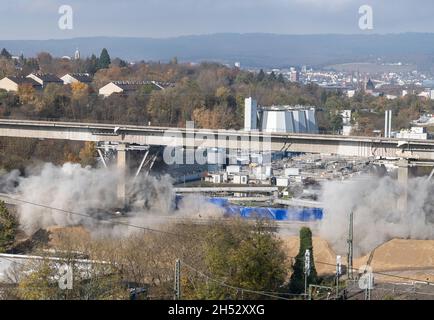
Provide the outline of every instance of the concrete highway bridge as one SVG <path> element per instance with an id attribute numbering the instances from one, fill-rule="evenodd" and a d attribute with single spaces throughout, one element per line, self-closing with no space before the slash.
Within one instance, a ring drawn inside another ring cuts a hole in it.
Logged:
<path id="1" fill-rule="evenodd" d="M 223 147 L 227 149 L 250 150 L 288 151 L 295 152 L 331 154 L 359 157 L 394 157 L 429 161 L 434 160 L 434 141 L 428 140 L 405 140 L 389 138 L 325 135 L 252 132 L 244 131 L 160 127 L 125 125 L 67 122 L 20 120 L 0 119 L 0 136 L 42 139 L 55 139 L 79 141 L 107 142 L 123 145 L 204 147 L 202 148 Z"/>
<path id="2" fill-rule="evenodd" d="M 87 141 L 110 144 L 117 152 L 117 166 L 122 172 L 126 172 L 127 151 L 136 146 L 163 146 L 175 148 L 184 147 L 188 149 L 217 147 L 229 150 L 238 150 L 255 152 L 286 151 L 306 153 L 327 154 L 365 158 L 391 158 L 400 159 L 399 174 L 401 180 L 405 181 L 408 176 L 409 161 L 426 162 L 434 162 L 434 141 L 428 140 L 406 140 L 387 138 L 350 136 L 300 134 L 252 132 L 245 131 L 158 127 L 145 126 L 68 122 L 22 120 L 0 119 L 0 136 L 41 139 L 54 139 L 78 141 Z M 125 179 L 121 177 L 118 189 L 119 197 L 125 201 Z M 138 174 L 148 154 L 147 152 L 136 174 Z"/>

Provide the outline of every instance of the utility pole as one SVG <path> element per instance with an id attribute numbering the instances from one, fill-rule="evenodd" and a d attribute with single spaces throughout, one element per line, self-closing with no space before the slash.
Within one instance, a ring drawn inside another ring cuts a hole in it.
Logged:
<path id="1" fill-rule="evenodd" d="M 367 283 L 365 291 L 365 300 L 371 300 L 371 296 L 372 282 L 372 274 L 373 273 L 369 272 L 367 274 Z"/>
<path id="2" fill-rule="evenodd" d="M 305 284 L 305 299 L 307 298 L 308 278 L 308 277 L 310 274 L 310 251 L 308 248 L 305 252 L 304 270 Z"/>
<path id="3" fill-rule="evenodd" d="M 354 214 L 352 210 L 350 214 L 349 228 L 348 241 L 347 239 L 348 247 L 348 261 L 347 266 L 348 264 L 348 271 L 347 269 L 348 275 L 348 279 L 353 279 L 353 216 Z"/>
<path id="4" fill-rule="evenodd" d="M 342 263 L 341 260 L 341 256 L 338 255 L 336 259 L 336 301 L 339 297 L 339 279 L 342 271 L 341 267 Z"/>
<path id="5" fill-rule="evenodd" d="M 174 300 L 180 300 L 181 294 L 180 281 L 181 263 L 179 259 L 177 259 L 175 263 L 175 269 L 174 288 Z"/>
<path id="6" fill-rule="evenodd" d="M 371 300 L 371 294 L 374 287 L 374 279 L 372 271 L 372 269 L 367 272 L 367 282 L 365 292 L 365 300 Z"/>

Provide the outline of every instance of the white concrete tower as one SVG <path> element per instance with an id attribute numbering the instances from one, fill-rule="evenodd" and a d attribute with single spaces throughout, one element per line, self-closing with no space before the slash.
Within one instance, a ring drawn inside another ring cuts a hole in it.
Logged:
<path id="1" fill-rule="evenodd" d="M 257 130 L 257 101 L 250 97 L 245 99 L 245 105 L 244 126 L 244 130 L 247 131 Z"/>

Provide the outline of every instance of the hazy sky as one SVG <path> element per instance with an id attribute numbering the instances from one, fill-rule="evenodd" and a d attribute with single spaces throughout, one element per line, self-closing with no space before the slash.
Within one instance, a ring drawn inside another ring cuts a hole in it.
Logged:
<path id="1" fill-rule="evenodd" d="M 245 33 L 256 32 L 289 34 L 338 33 L 363 33 L 434 32 L 434 0 L 428 0 L 60 0 L 0 0 L 0 39 L 42 39 L 90 36 L 119 36 L 166 37 L 184 35 L 229 32 Z M 374 29 L 370 31 L 361 31 L 358 27 L 359 7 L 364 4 L 372 5 L 374 15 Z M 71 5 L 74 15 L 74 30 L 62 30 L 58 27 L 59 7 L 64 4 Z"/>

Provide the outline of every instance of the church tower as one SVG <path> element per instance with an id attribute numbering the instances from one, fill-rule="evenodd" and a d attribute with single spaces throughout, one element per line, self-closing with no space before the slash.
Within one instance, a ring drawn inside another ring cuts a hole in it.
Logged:
<path id="1" fill-rule="evenodd" d="M 78 47 L 76 51 L 75 50 L 74 59 L 76 60 L 80 60 L 80 50 L 79 52 Z"/>

